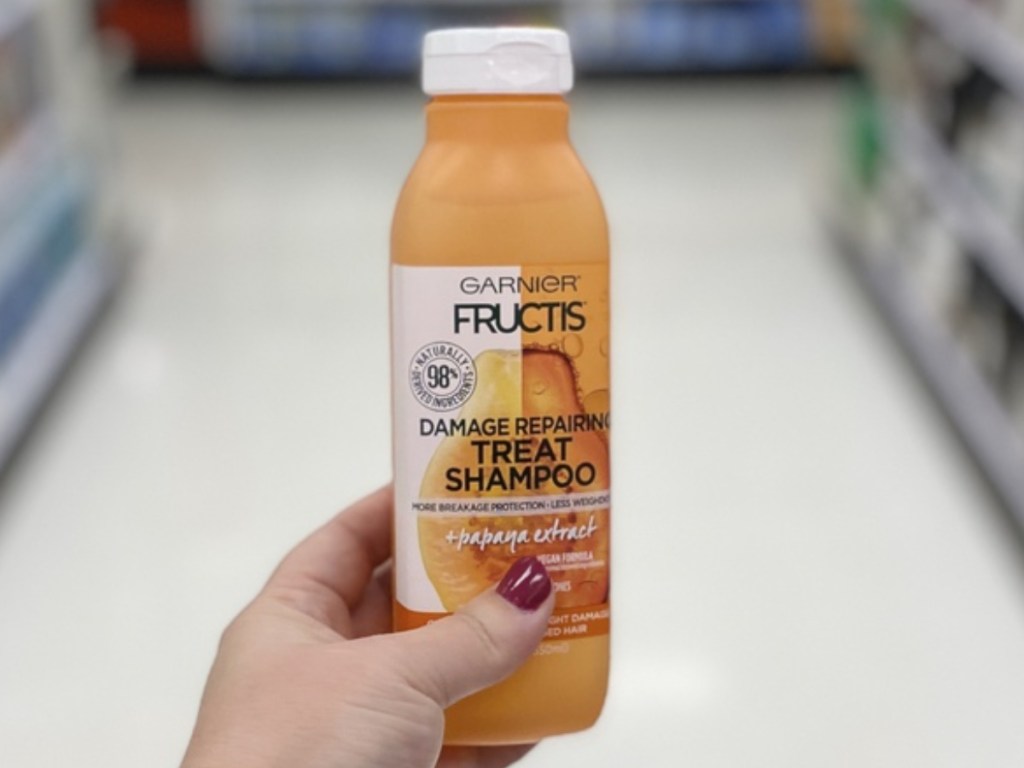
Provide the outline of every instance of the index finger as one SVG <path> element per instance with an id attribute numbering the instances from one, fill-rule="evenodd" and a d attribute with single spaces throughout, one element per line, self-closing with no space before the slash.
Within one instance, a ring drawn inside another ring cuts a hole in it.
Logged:
<path id="1" fill-rule="evenodd" d="M 376 567 L 389 558 L 393 499 L 392 486 L 388 485 L 348 507 L 297 545 L 284 559 L 268 580 L 263 592 L 286 602 L 314 618 L 341 632 L 344 628 L 338 624 L 347 623 L 351 608 L 358 603 Z"/>

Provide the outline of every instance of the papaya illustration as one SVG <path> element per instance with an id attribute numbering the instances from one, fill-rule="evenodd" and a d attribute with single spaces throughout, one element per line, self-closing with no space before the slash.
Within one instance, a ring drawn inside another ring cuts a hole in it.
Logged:
<path id="1" fill-rule="evenodd" d="M 559 608 L 603 603 L 608 593 L 609 521 L 607 506 L 593 511 L 534 514 L 447 514 L 440 512 L 422 512 L 418 519 L 419 544 L 426 571 L 446 610 L 454 610 L 500 579 L 512 562 L 528 553 L 547 563 L 555 585 Z M 420 488 L 421 499 L 466 499 L 599 492 L 609 488 L 608 446 L 604 435 L 594 430 L 499 438 L 495 449 L 490 438 L 453 435 L 442 439 L 429 463 Z M 558 350 L 528 348 L 522 351 L 488 350 L 476 357 L 477 383 L 475 391 L 459 412 L 458 420 L 507 418 L 511 424 L 536 417 L 569 417 L 584 414 L 571 361 Z M 588 527 L 593 533 L 580 540 L 529 541 L 512 550 L 504 545 L 455 547 L 451 537 L 487 531 L 512 537 L 517 532 L 551 528 Z M 451 473 L 470 472 L 486 477 L 494 470 L 503 476 L 509 471 L 536 480 L 529 488 L 471 483 L 453 489 Z M 582 468 L 572 479 L 563 468 Z M 517 441 L 516 452 L 507 446 Z M 511 457 L 526 458 L 518 463 Z"/>

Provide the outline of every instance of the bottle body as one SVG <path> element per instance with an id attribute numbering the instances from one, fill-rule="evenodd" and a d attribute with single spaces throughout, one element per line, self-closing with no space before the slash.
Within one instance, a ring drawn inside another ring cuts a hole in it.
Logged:
<path id="1" fill-rule="evenodd" d="M 446 744 L 524 743 L 590 726 L 600 713 L 606 691 L 609 655 L 610 472 L 608 234 L 602 206 L 591 181 L 568 141 L 568 107 L 560 95 L 435 97 L 427 107 L 428 141 L 401 194 L 392 230 L 392 327 L 395 477 L 395 630 L 411 629 L 454 610 L 496 581 L 519 556 L 536 555 L 547 565 L 556 590 L 556 608 L 545 641 L 523 668 L 509 679 L 452 707 L 446 715 Z"/>

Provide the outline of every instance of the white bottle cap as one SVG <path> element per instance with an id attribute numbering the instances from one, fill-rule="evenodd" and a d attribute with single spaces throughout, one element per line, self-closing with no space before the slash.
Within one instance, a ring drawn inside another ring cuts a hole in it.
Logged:
<path id="1" fill-rule="evenodd" d="M 563 30 L 531 27 L 496 27 L 492 28 L 462 28 L 433 31 L 424 36 L 422 88 L 429 95 L 454 94 L 499 94 L 503 93 L 564 94 L 573 88 L 573 70 L 568 36 Z"/>

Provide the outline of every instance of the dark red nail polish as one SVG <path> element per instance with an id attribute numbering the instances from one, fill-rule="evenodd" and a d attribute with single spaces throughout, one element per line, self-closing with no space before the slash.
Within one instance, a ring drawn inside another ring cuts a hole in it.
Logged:
<path id="1" fill-rule="evenodd" d="M 501 580 L 496 590 L 499 595 L 518 608 L 527 611 L 534 611 L 542 605 L 552 590 L 551 580 L 545 567 L 536 557 L 522 557 L 512 565 Z"/>

